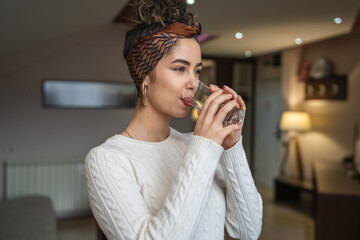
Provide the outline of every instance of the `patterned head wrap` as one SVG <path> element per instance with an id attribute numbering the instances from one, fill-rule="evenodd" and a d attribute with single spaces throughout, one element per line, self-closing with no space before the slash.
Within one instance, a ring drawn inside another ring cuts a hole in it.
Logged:
<path id="1" fill-rule="evenodd" d="M 143 80 L 155 67 L 164 54 L 168 52 L 171 47 L 174 46 L 178 39 L 184 38 L 188 38 L 193 37 L 199 35 L 201 31 L 201 27 L 200 23 L 196 23 L 190 26 L 179 22 L 176 22 L 169 25 L 165 28 L 141 39 L 139 41 L 129 52 L 126 57 L 127 64 L 131 75 L 137 87 L 139 88 Z"/>

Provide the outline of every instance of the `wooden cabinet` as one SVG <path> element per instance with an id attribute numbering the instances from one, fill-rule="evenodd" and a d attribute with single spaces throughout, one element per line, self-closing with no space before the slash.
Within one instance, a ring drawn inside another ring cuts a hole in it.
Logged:
<path id="1" fill-rule="evenodd" d="M 346 170 L 341 163 L 317 162 L 314 165 L 316 200 L 315 205 L 316 213 L 315 219 L 316 225 L 316 240 L 336 240 L 340 239 L 353 240 L 360 240 L 360 181 L 349 177 Z"/>
<path id="2" fill-rule="evenodd" d="M 275 179 L 275 201 L 288 201 L 299 200 L 301 192 L 313 193 L 313 205 L 312 209 L 315 217 L 315 240 L 337 240 L 341 239 L 352 240 L 360 240 L 360 180 L 352 178 L 348 176 L 348 171 L 341 163 L 327 162 L 315 162 L 314 167 L 314 179 L 313 183 L 295 178 L 289 178 L 279 177 Z"/>

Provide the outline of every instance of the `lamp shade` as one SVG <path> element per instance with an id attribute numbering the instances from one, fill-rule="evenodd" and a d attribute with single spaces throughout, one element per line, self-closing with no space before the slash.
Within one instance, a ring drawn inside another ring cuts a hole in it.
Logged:
<path id="1" fill-rule="evenodd" d="M 310 130 L 311 126 L 311 122 L 309 114 L 305 112 L 290 112 L 286 111 L 288 112 L 283 112 L 280 123 L 280 129 L 282 130 L 286 130 L 303 131 Z"/>

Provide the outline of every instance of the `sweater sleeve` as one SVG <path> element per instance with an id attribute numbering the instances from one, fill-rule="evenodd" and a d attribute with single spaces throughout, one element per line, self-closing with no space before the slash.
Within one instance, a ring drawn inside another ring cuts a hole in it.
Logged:
<path id="1" fill-rule="evenodd" d="M 221 146 L 205 138 L 198 136 L 192 136 L 187 149 L 179 166 L 178 170 L 163 206 L 155 217 L 151 214 L 142 196 L 140 187 L 137 183 L 135 174 L 130 163 L 125 155 L 121 156 L 117 153 L 116 155 L 109 150 L 100 147 L 92 149 L 87 156 L 85 162 L 86 180 L 90 206 L 99 225 L 109 240 L 118 239 L 191 239 L 208 198 L 216 168 L 223 151 Z"/>
<path id="2" fill-rule="evenodd" d="M 258 192 L 251 174 L 246 157 L 246 155 L 242 145 L 242 138 L 236 145 L 229 149 L 224 151 L 221 157 L 220 164 L 222 168 L 226 191 L 226 218 L 225 225 L 228 232 L 231 237 L 243 240 L 258 239 L 261 231 L 262 223 L 263 208 L 261 196 Z"/>

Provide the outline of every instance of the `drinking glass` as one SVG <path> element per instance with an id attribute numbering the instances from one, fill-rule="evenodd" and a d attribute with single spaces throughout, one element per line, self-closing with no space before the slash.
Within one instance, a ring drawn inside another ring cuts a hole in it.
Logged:
<path id="1" fill-rule="evenodd" d="M 201 110 L 205 101 L 210 94 L 212 93 L 206 84 L 199 80 L 198 81 L 196 85 L 197 85 L 193 91 L 189 90 L 184 90 L 182 93 L 182 97 L 184 101 L 188 103 L 195 108 Z M 234 107 L 226 116 L 223 122 L 223 127 L 225 127 L 232 124 L 240 124 L 243 120 L 244 116 L 244 112 L 240 109 L 236 107 Z M 230 101 L 231 100 L 228 100 L 221 104 L 220 107 L 224 106 L 226 103 Z"/>

